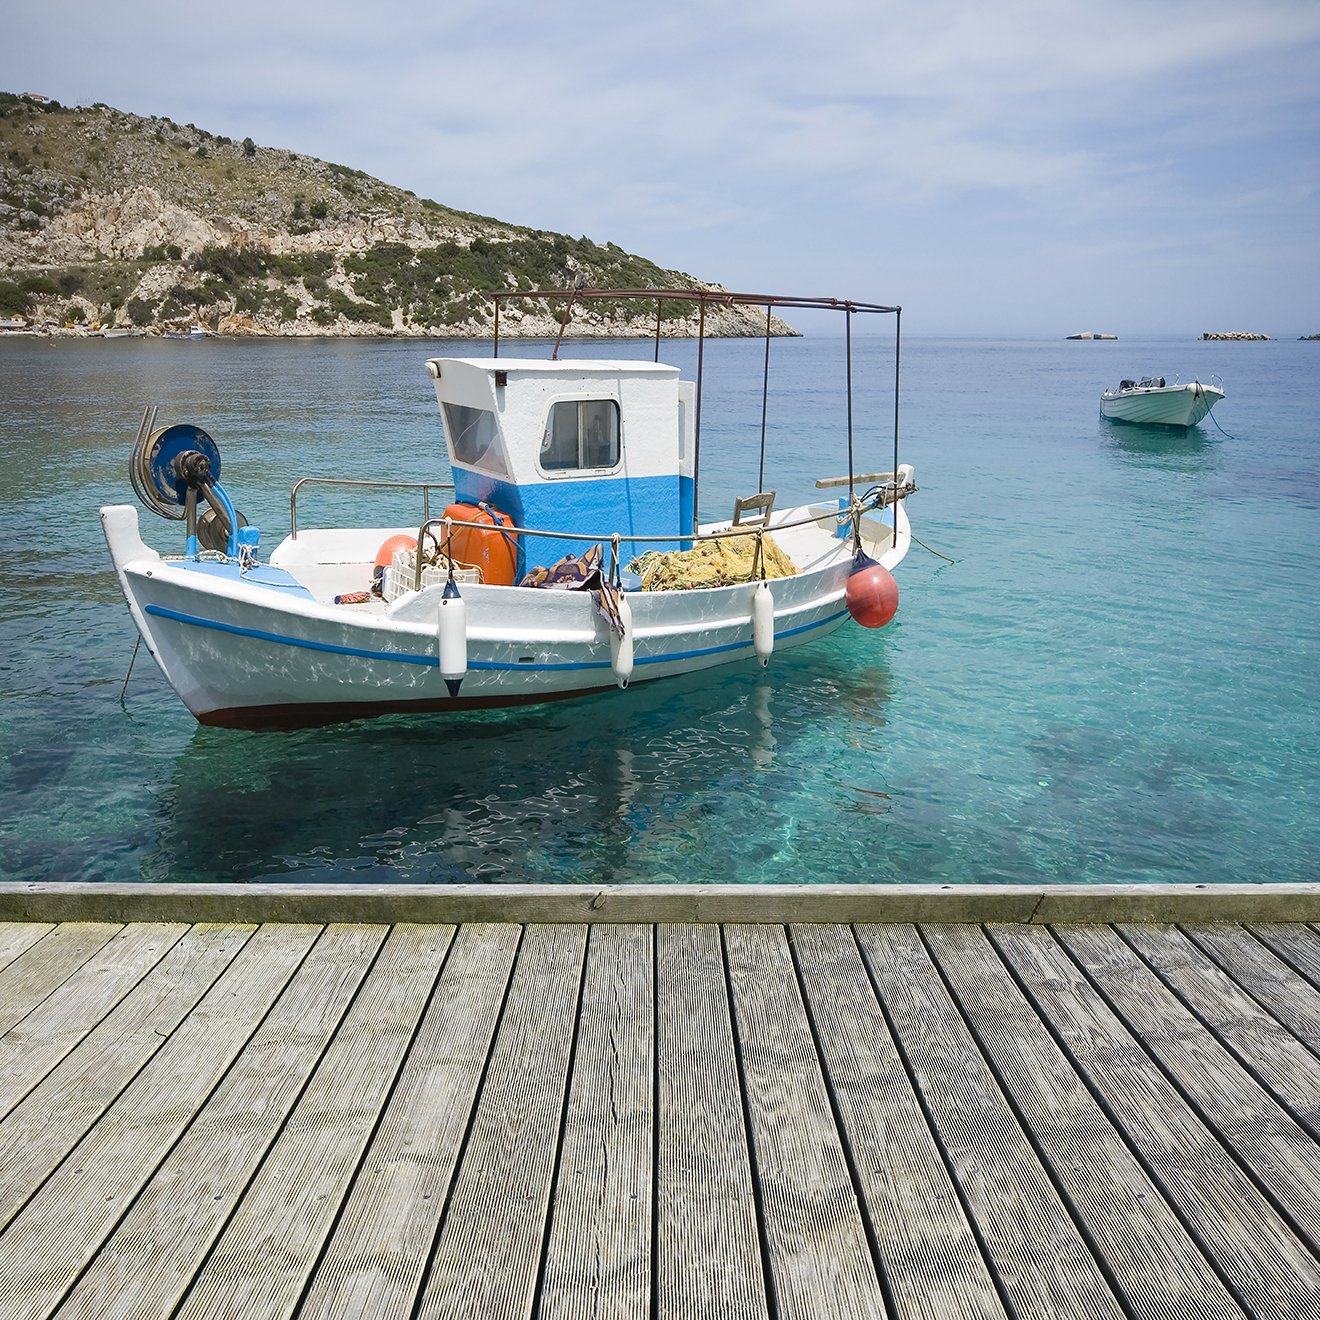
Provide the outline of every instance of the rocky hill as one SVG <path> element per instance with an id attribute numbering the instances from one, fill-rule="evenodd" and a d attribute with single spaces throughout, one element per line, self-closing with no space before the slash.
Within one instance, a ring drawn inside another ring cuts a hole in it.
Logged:
<path id="1" fill-rule="evenodd" d="M 214 333 L 257 335 L 339 335 L 484 336 L 491 328 L 492 306 L 484 291 L 563 287 L 572 282 L 603 287 L 691 287 L 699 282 L 616 247 L 457 211 L 343 166 L 273 147 L 218 137 L 192 125 L 124 113 L 102 104 L 71 109 L 38 97 L 0 93 L 0 316 L 43 328 L 166 331 L 196 324 Z M 596 303 L 574 312 L 573 331 L 580 335 L 650 333 L 654 317 L 617 304 Z M 501 308 L 501 330 L 511 335 L 553 334 L 558 321 L 543 305 L 531 302 Z M 707 310 L 708 333 L 764 334 L 763 315 L 751 308 Z M 682 333 L 691 309 L 674 303 L 663 309 L 669 333 Z"/>

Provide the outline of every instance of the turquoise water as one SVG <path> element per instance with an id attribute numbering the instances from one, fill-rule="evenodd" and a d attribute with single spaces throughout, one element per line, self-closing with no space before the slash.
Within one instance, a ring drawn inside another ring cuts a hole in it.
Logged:
<path id="1" fill-rule="evenodd" d="M 227 485 L 270 549 L 289 527 L 288 490 L 297 475 L 443 477 L 434 400 L 423 359 L 454 346 L 412 342 L 0 341 L 0 487 L 5 517 L 0 700 L 0 878 L 126 881 L 1006 882 L 1315 880 L 1320 849 L 1320 344 L 943 340 L 908 337 L 904 345 L 903 450 L 922 488 L 908 503 L 915 534 L 952 564 L 916 545 L 899 571 L 899 618 L 880 634 L 853 628 L 771 662 L 517 713 L 379 720 L 294 734 L 244 734 L 197 727 L 143 652 L 119 701 L 135 635 L 109 567 L 95 511 L 104 502 L 132 502 L 126 460 L 144 403 L 161 402 L 161 421 L 197 421 L 219 442 Z M 814 476 L 843 471 L 840 341 L 814 337 L 773 344 L 768 471 L 781 505 L 811 496 Z M 701 498 L 708 517 L 756 487 L 762 344 L 708 345 Z M 1200 429 L 1181 434 L 1099 421 L 1098 393 L 1122 375 L 1222 376 L 1229 395 Z M 858 468 L 888 468 L 892 365 L 885 341 L 858 339 Z M 393 520 L 379 504 L 320 495 L 299 503 L 301 522 Z M 141 513 L 144 534 L 161 549 L 179 549 L 180 527 Z M 692 345 L 665 354 L 691 372 Z"/>

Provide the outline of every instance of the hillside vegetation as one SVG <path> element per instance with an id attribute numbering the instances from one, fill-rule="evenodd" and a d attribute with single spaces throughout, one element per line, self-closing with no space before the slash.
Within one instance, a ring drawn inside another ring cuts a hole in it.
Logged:
<path id="1" fill-rule="evenodd" d="M 609 244 L 524 227 L 448 208 L 349 168 L 246 140 L 239 142 L 164 118 L 135 116 L 101 104 L 76 108 L 0 92 L 0 316 L 47 328 L 135 328 L 152 333 L 193 324 L 224 334 L 480 336 L 492 326 L 491 290 L 558 288 L 573 283 L 615 288 L 693 286 L 699 282 Z M 574 312 L 574 334 L 646 334 L 655 314 L 616 304 L 595 304 Z M 556 315 L 537 302 L 502 307 L 501 328 L 509 334 L 552 334 Z M 707 315 L 709 333 L 763 334 L 763 319 L 750 309 L 723 309 Z M 668 332 L 682 333 L 691 311 L 678 303 L 665 305 Z"/>

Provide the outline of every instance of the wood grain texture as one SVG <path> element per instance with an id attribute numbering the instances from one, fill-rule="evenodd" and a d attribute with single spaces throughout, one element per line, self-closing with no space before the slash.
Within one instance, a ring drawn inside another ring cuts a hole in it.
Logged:
<path id="1" fill-rule="evenodd" d="M 879 1317 L 885 1314 L 884 1298 L 870 1250 L 865 1226 L 835 1122 L 783 929 L 777 926 L 730 926 L 725 928 L 726 952 L 757 1183 L 777 1313 L 781 1316 Z"/>
<path id="2" fill-rule="evenodd" d="M 0 1036 L 0 1170 L 0 1316 L 34 1320 L 332 1320 L 417 1320 L 431 1316 L 673 1318 L 880 1315 L 897 1320 L 1296 1320 L 1320 1311 L 1320 1149 L 1308 1127 L 1320 1086 L 1314 1031 L 1320 934 L 1308 926 L 821 925 L 642 925 L 610 921 L 585 925 L 157 927 L 0 925 L 0 984 L 11 1020 Z"/>
<path id="3" fill-rule="evenodd" d="M 603 925 L 591 928 L 572 1077 L 537 1315 L 543 1320 L 590 1317 L 594 1320 L 648 1320 L 651 1303 L 653 1100 L 655 1067 L 653 937 L 649 926 Z"/>
<path id="4" fill-rule="evenodd" d="M 188 930 L 184 925 L 137 925 L 123 928 L 0 1038 L 0 1116 L 6 1113 L 80 1042 L 159 961 Z"/>
<path id="5" fill-rule="evenodd" d="M 0 921 L 0 971 L 29 948 L 40 940 L 55 927 L 50 923 L 35 922 Z"/>
<path id="6" fill-rule="evenodd" d="M 178 1031 L 190 1034 L 189 1016 L 250 943 L 251 928 L 204 927 L 191 930 L 153 970 L 0 1122 L 0 1226 L 16 1212 Z M 288 940 L 276 931 L 258 943 L 241 965 L 257 968 L 264 960 L 268 942 Z"/>
<path id="7" fill-rule="evenodd" d="M 1219 1139 L 1244 1164 L 1311 1249 L 1320 1254 L 1320 1147 L 1199 1022 L 1111 927 L 1058 927 L 1059 938 L 1100 987 L 1107 1002 L 1149 1051 Z"/>
<path id="8" fill-rule="evenodd" d="M 0 1033 L 8 1031 L 119 932 L 121 928 L 117 923 L 97 922 L 74 922 L 43 928 L 46 933 L 9 961 L 0 971 Z"/>
<path id="9" fill-rule="evenodd" d="M 1106 1110 L 1205 1253 L 1215 1262 L 1248 1313 L 1266 1320 L 1295 1320 L 1299 1315 L 1320 1314 L 1320 1264 L 1282 1220 L 1262 1192 L 1199 1118 L 1107 1005 L 1048 930 L 1038 927 L 992 926 L 987 933 L 1026 987 L 1034 1008 L 1054 1029 L 1071 1061 L 1104 1101 Z"/>
<path id="10" fill-rule="evenodd" d="M 422 1284 L 491 1047 L 522 930 L 514 925 L 470 925 L 460 928 L 403 1069 L 298 1316 L 303 1320 L 408 1320 Z"/>
<path id="11" fill-rule="evenodd" d="M 1198 946 L 1171 926 L 1120 926 L 1116 928 L 1196 1017 L 1313 1137 L 1320 1137 L 1320 1071 L 1312 1051 L 1239 986 Z"/>
<path id="12" fill-rule="evenodd" d="M 520 949 L 491 1060 L 418 1312 L 419 1320 L 456 1316 L 480 1316 L 510 1320 L 531 1315 L 542 1252 L 576 1019 L 586 938 L 586 926 L 528 926 Z"/>
<path id="13" fill-rule="evenodd" d="M 173 1314 L 252 1181 L 325 1052 L 328 1041 L 356 994 L 373 947 L 372 932 L 327 931 L 311 948 L 237 1059 L 83 1273 L 57 1313 L 61 1320 L 140 1320 Z"/>
<path id="14" fill-rule="evenodd" d="M 1253 922 L 1249 925 L 1250 931 L 1267 944 L 1313 986 L 1320 990 L 1320 930 L 1300 923 L 1268 924 Z"/>
<path id="15" fill-rule="evenodd" d="M 40 1188 L 0 1238 L 0 1313 L 34 1317 L 47 1314 L 65 1293 L 105 1236 L 175 1143 L 254 1030 L 305 951 L 312 932 L 290 928 L 263 928 L 246 941 L 184 1020 L 125 1087 Z M 63 1132 L 52 1154 L 64 1149 Z M 230 932 L 230 946 L 239 942 Z"/>
<path id="16" fill-rule="evenodd" d="M 657 1314 L 679 1320 L 755 1320 L 768 1314 L 749 1147 L 734 1043 L 719 926 L 678 924 L 656 927 L 657 1058 L 654 1276 Z"/>
<path id="17" fill-rule="evenodd" d="M 1046 1171 L 928 956 L 916 929 L 908 926 L 859 926 L 858 939 L 879 995 L 890 1016 L 909 1069 L 963 1199 L 975 1221 L 990 1268 L 1020 1316 L 1122 1320 L 1124 1312 Z"/>
<path id="18" fill-rule="evenodd" d="M 1006 1313 L 891 1035 L 850 927 L 807 925 L 793 927 L 791 933 L 826 1074 L 856 1168 L 866 1212 L 896 1316 L 904 1320 L 978 1320 Z"/>
<path id="19" fill-rule="evenodd" d="M 1320 988 L 1299 974 L 1265 939 L 1238 926 L 1198 926 L 1185 929 L 1185 933 L 1243 989 L 1309 1047 L 1314 1055 L 1320 1056 Z M 1275 927 L 1273 935 L 1285 950 L 1291 947 L 1288 939 L 1280 938 Z"/>
<path id="20" fill-rule="evenodd" d="M 362 947 L 339 960 L 340 976 L 354 984 L 365 977 L 342 1021 L 337 1003 L 318 1007 L 316 1031 L 327 1041 L 323 1055 L 175 1315 L 178 1320 L 253 1320 L 291 1316 L 308 1282 L 367 1143 L 373 1133 L 453 933 L 446 928 L 407 926 L 392 928 L 377 956 L 371 957 L 385 930 L 378 927 L 329 928 L 359 935 Z"/>

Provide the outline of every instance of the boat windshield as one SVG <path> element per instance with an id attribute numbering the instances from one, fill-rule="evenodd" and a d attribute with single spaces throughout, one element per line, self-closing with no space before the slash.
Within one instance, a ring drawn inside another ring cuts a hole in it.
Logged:
<path id="1" fill-rule="evenodd" d="M 494 476 L 508 478 L 509 467 L 503 446 L 495 413 L 491 411 L 446 401 L 443 405 L 444 416 L 454 462 Z"/>

